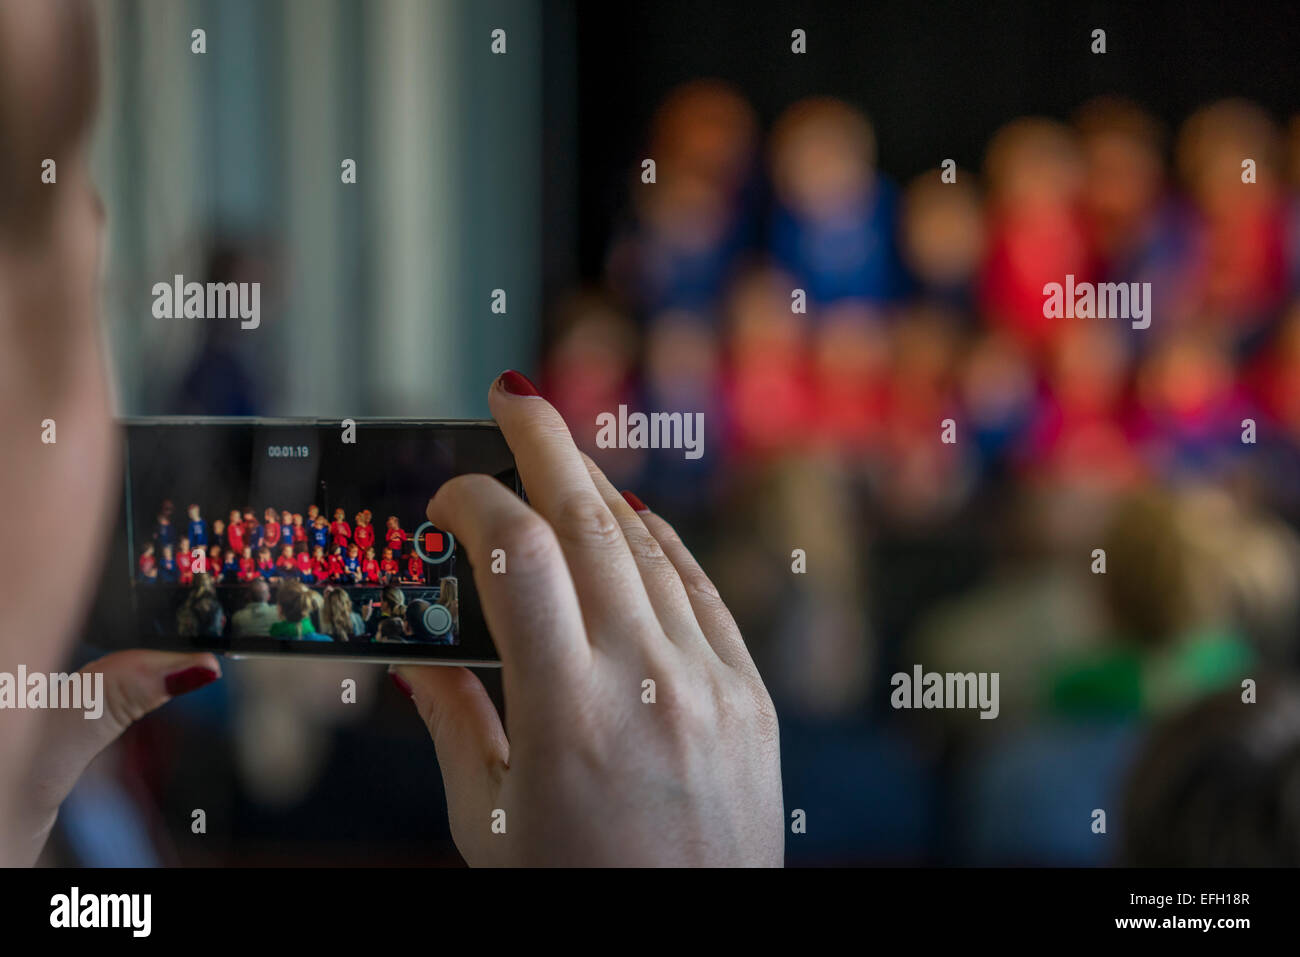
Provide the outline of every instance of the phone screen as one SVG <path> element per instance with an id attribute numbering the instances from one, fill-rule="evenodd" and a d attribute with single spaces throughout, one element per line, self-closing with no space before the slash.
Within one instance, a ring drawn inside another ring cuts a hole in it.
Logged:
<path id="1" fill-rule="evenodd" d="M 376 659 L 495 663 L 497 657 L 483 620 L 468 560 L 450 532 L 433 526 L 424 514 L 429 499 L 446 480 L 467 472 L 487 473 L 520 492 L 511 451 L 494 423 L 373 420 L 151 419 L 123 422 L 124 494 L 87 642 L 111 648 L 139 646 L 249 654 L 305 654 Z"/>

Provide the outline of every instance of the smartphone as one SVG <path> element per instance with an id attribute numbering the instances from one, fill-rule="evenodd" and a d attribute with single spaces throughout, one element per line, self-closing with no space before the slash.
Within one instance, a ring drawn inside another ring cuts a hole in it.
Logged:
<path id="1" fill-rule="evenodd" d="M 389 662 L 499 666 L 499 658 L 485 625 L 468 559 L 450 532 L 427 521 L 426 504 L 442 483 L 461 473 L 486 473 L 522 496 L 513 457 L 496 424 L 489 421 L 206 418 L 124 418 L 120 506 L 85 641 L 106 650 L 136 647 L 186 651 L 203 650 L 234 656 L 295 655 Z"/>

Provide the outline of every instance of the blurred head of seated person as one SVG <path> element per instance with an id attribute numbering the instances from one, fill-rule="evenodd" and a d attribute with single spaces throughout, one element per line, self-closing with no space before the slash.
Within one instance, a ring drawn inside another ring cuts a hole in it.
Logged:
<path id="1" fill-rule="evenodd" d="M 1134 765 L 1123 800 L 1121 865 L 1144 867 L 1300 867 L 1300 686 L 1292 676 L 1259 679 L 1257 688 L 1232 687 L 1199 702 L 1156 727 Z"/>
<path id="2" fill-rule="evenodd" d="M 385 618 L 380 622 L 375 639 L 378 642 L 406 643 L 406 624 L 403 618 Z"/>
<path id="3" fill-rule="evenodd" d="M 0 671 L 14 674 L 21 663 L 33 672 L 49 672 L 59 664 L 91 597 L 89 589 L 65 590 L 60 583 L 91 580 L 101 556 L 96 543 L 104 534 L 115 464 L 110 398 L 96 304 L 103 210 L 87 169 L 86 147 L 97 95 L 99 69 L 90 4 L 36 0 L 8 0 L 0 5 L 0 281 L 0 380 L 5 413 L 0 428 L 7 454 L 0 476 L 0 499 L 12 504 L 0 548 L 0 573 L 8 598 L 0 608 Z M 0 820 L 8 820 L 17 785 L 2 769 L 19 766 L 33 752 L 36 711 L 10 710 L 0 734 Z M 40 441 L 46 418 L 55 421 L 55 444 Z M 46 159 L 55 161 L 56 183 L 41 182 Z M 69 541 L 85 542 L 85 547 L 66 548 Z"/>
<path id="4" fill-rule="evenodd" d="M 1191 507 L 1186 494 L 1159 488 L 1133 492 L 1116 506 L 1102 540 L 1104 554 L 1093 553 L 1093 570 L 1104 560 L 1104 572 L 1093 575 L 1109 614 L 1112 638 L 1107 647 L 1066 660 L 1049 677 L 1048 698 L 1054 711 L 1070 715 L 1093 715 L 1126 718 L 1166 713 L 1240 679 L 1257 657 L 1229 614 L 1229 582 L 1224 562 L 1232 557 L 1208 551 L 1197 527 L 1204 511 Z"/>
<path id="5" fill-rule="evenodd" d="M 423 600 L 416 600 L 407 607 L 405 614 L 405 625 L 404 632 L 407 641 L 437 643 L 442 644 L 451 642 L 451 635 L 437 635 L 431 632 L 425 622 L 425 615 L 433 603 Z M 455 607 L 455 599 L 451 599 L 453 603 L 447 607 L 452 613 L 454 619 L 456 614 Z M 452 580 L 443 578 L 440 582 L 440 592 L 447 587 L 445 583 Z M 441 601 L 438 603 L 446 605 L 446 602 Z"/>
<path id="6" fill-rule="evenodd" d="M 177 614 L 178 634 L 184 636 L 221 637 L 225 627 L 225 614 L 216 593 L 215 584 L 211 575 L 203 573 L 194 576 L 193 588 Z"/>
<path id="7" fill-rule="evenodd" d="M 286 580 L 279 585 L 277 595 L 277 606 L 281 619 L 271 626 L 269 632 L 270 637 L 317 641 L 331 641 L 330 636 L 316 633 L 310 618 L 311 602 L 308 589 L 298 581 Z"/>
<path id="8" fill-rule="evenodd" d="M 277 609 L 270 604 L 270 588 L 264 580 L 258 579 L 250 584 L 247 590 L 248 600 L 244 607 L 235 612 L 232 618 L 232 637 L 268 636 L 273 624 L 279 620 Z"/>

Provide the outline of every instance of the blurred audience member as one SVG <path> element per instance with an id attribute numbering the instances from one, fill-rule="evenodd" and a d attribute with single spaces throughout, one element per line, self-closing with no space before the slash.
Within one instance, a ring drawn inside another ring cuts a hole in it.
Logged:
<path id="1" fill-rule="evenodd" d="M 279 619 L 277 609 L 269 603 L 270 591 L 268 583 L 258 578 L 248 586 L 248 603 L 232 615 L 232 638 L 240 638 L 254 636 L 269 636 L 272 625 Z"/>
<path id="2" fill-rule="evenodd" d="M 1105 556 L 1092 555 L 1092 562 L 1105 561 L 1104 571 L 1095 574 L 1109 614 L 1112 637 L 1107 646 L 1063 664 L 1049 681 L 1049 695 L 1054 708 L 1066 714 L 1152 715 L 1165 713 L 1241 677 L 1257 657 L 1231 618 L 1224 555 L 1207 554 L 1195 527 L 1198 514 L 1180 494 L 1144 490 L 1130 494 L 1118 505 L 1100 545 Z"/>
<path id="3" fill-rule="evenodd" d="M 1194 705 L 1156 727 L 1134 767 L 1122 807 L 1122 865 L 1142 867 L 1300 867 L 1300 687 L 1292 677 L 1261 678 L 1253 691 L 1234 686 Z"/>

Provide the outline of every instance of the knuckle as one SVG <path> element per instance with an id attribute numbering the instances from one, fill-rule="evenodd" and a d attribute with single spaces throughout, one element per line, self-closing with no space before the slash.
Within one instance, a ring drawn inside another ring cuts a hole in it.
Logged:
<path id="1" fill-rule="evenodd" d="M 516 516 L 508 520 L 498 518 L 488 529 L 488 541 L 495 547 L 503 548 L 512 561 L 524 565 L 558 561 L 559 551 L 555 535 L 550 526 L 536 513 L 530 513 L 525 517 Z"/>
<path id="2" fill-rule="evenodd" d="M 625 533 L 627 544 L 638 564 L 660 572 L 665 572 L 671 568 L 667 558 L 658 541 L 645 530 L 636 528 L 628 528 Z"/>
<path id="3" fill-rule="evenodd" d="M 721 595 L 712 581 L 701 571 L 697 570 L 685 573 L 682 577 L 684 586 L 688 595 L 693 602 L 697 602 L 710 609 L 717 609 L 724 605 Z"/>
<path id="4" fill-rule="evenodd" d="M 623 540 L 623 531 L 617 520 L 603 501 L 592 491 L 584 491 L 566 496 L 556 510 L 556 534 L 564 540 L 590 547 L 611 547 Z"/>

